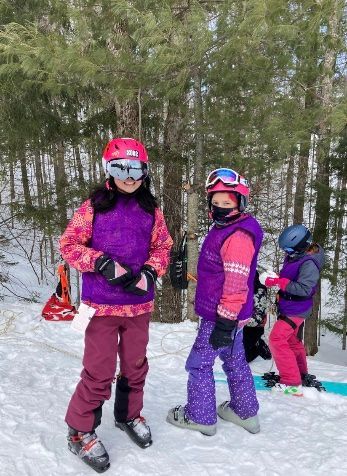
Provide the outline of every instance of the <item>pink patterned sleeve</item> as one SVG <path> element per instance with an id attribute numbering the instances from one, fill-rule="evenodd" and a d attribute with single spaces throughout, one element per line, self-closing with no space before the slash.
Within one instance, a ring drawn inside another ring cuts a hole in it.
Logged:
<path id="1" fill-rule="evenodd" d="M 224 243 L 221 249 L 221 255 L 223 263 L 225 276 L 222 295 L 217 310 L 217 312 L 220 317 L 232 320 L 236 320 L 243 304 L 246 302 L 248 291 L 248 280 L 251 264 L 255 250 L 250 234 L 242 230 L 236 230 Z"/>
<path id="2" fill-rule="evenodd" d="M 152 266 L 156 270 L 158 277 L 163 276 L 166 272 L 170 259 L 170 251 L 173 244 L 173 241 L 168 231 L 162 211 L 158 208 L 156 208 L 155 213 L 155 219 L 152 231 L 150 248 L 149 253 L 149 258 L 145 264 Z"/>
<path id="3" fill-rule="evenodd" d="M 87 246 L 92 236 L 92 226 L 94 211 L 89 199 L 75 212 L 59 242 L 61 255 L 69 264 L 71 266 L 82 272 L 87 272 L 94 271 L 94 265 L 97 258 L 102 255 L 102 252 L 94 250 Z"/>

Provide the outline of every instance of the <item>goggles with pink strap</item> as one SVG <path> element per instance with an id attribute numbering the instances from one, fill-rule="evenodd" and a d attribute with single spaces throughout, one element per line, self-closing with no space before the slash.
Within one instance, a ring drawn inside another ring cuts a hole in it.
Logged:
<path id="1" fill-rule="evenodd" d="M 207 178 L 205 186 L 207 190 L 216 185 L 220 180 L 224 185 L 233 187 L 240 184 L 249 187 L 248 180 L 238 174 L 238 173 L 231 169 L 223 168 L 219 168 L 211 172 Z"/>

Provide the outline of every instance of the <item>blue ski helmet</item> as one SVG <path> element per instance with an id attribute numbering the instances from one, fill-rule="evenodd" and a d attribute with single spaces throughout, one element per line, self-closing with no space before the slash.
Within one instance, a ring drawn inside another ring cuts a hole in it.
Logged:
<path id="1" fill-rule="evenodd" d="M 278 241 L 280 248 L 289 254 L 299 253 L 304 251 L 311 245 L 312 241 L 312 234 L 308 228 L 301 224 L 295 224 L 297 225 L 292 225 L 284 229 L 280 235 Z"/>

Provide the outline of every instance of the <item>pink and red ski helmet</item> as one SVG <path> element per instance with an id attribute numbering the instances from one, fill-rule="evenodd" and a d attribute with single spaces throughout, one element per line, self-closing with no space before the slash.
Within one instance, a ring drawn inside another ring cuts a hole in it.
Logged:
<path id="1" fill-rule="evenodd" d="M 248 197 L 250 193 L 250 190 L 248 182 L 243 176 L 231 169 L 225 168 L 220 168 L 214 170 L 208 175 L 205 186 L 207 194 L 211 194 L 215 192 L 234 192 L 238 193 L 243 196 Z"/>
<path id="2" fill-rule="evenodd" d="M 214 170 L 208 175 L 205 186 L 206 191 L 210 201 L 212 194 L 216 192 L 227 192 L 236 194 L 239 198 L 239 210 L 244 211 L 248 204 L 248 200 L 250 193 L 249 185 L 247 179 L 233 170 L 228 168 L 219 168 Z"/>
<path id="3" fill-rule="evenodd" d="M 143 144 L 139 141 L 135 139 L 131 138 L 116 138 L 109 141 L 104 150 L 102 159 L 103 167 L 106 173 L 107 168 L 106 163 L 115 160 L 120 160 L 139 161 L 148 164 L 148 154 Z"/>

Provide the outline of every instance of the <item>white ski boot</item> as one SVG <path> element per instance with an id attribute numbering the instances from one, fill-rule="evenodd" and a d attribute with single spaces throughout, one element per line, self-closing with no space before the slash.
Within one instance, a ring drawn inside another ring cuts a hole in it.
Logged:
<path id="1" fill-rule="evenodd" d="M 257 415 L 250 417 L 246 419 L 242 419 L 231 409 L 229 405 L 230 401 L 226 401 L 221 404 L 217 407 L 217 412 L 220 418 L 227 421 L 231 422 L 243 428 L 249 432 L 255 434 L 259 432 L 260 428 L 259 419 Z"/>
<path id="2" fill-rule="evenodd" d="M 167 416 L 166 421 L 177 427 L 182 428 L 198 431 L 207 436 L 212 436 L 216 434 L 216 424 L 211 425 L 207 425 L 196 423 L 186 417 L 184 407 L 179 405 L 173 408 L 169 411 Z"/>
<path id="3" fill-rule="evenodd" d="M 303 392 L 302 385 L 288 385 L 280 383 L 276 383 L 271 389 L 272 392 L 277 393 L 275 392 L 280 392 L 284 394 L 285 395 L 290 395 L 298 397 L 302 397 L 303 396 Z"/>

